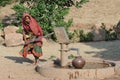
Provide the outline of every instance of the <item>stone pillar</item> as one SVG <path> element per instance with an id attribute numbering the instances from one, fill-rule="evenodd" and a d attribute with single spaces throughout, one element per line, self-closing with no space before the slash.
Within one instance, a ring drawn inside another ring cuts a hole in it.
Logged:
<path id="1" fill-rule="evenodd" d="M 67 58 L 68 46 L 67 44 L 60 43 L 60 48 L 61 46 L 60 53 L 61 63 L 61 67 L 63 67 L 67 66 L 68 62 L 67 63 Z"/>

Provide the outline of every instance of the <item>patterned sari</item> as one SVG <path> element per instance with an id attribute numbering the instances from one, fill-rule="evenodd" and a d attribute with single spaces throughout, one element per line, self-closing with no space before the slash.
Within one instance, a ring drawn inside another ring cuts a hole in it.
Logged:
<path id="1" fill-rule="evenodd" d="M 33 54 L 34 57 L 38 57 L 42 56 L 42 47 L 41 49 L 42 45 L 42 30 L 40 26 L 38 25 L 37 21 L 28 14 L 27 13 L 23 15 L 22 21 L 23 31 L 25 32 L 25 36 L 29 36 L 27 37 L 26 38 L 27 42 L 29 42 L 29 44 L 25 44 L 22 49 L 19 53 L 21 55 L 25 58 L 27 57 L 27 54 Z M 27 15 L 30 19 L 30 24 L 28 25 L 25 24 L 24 20 Z"/>

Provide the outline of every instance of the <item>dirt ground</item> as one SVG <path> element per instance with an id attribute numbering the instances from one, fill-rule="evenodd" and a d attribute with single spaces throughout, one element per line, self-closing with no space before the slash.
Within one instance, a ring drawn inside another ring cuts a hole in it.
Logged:
<path id="1" fill-rule="evenodd" d="M 36 66 L 32 64 L 34 59 L 32 55 L 28 55 L 28 58 L 22 58 L 18 53 L 22 47 L 23 46 L 10 47 L 6 47 L 2 45 L 0 45 L 0 80 L 51 80 L 42 76 L 35 71 L 35 68 Z M 73 21 L 76 25 L 77 23 L 90 24 L 98 24 L 104 22 L 102 23 L 111 24 L 117 24 L 120 18 L 120 0 L 90 0 L 90 2 L 86 3 L 82 8 L 78 9 L 71 7 L 69 15 L 66 16 L 66 20 L 67 19 L 73 18 Z M 79 43 L 72 43 L 68 46 L 71 47 L 73 47 L 81 49 L 80 50 L 80 55 L 83 57 L 93 57 L 105 59 L 109 60 L 120 61 L 120 41 L 116 40 L 117 41 L 110 41 L 106 42 L 106 41 L 97 42 Z M 53 55 L 57 57 L 60 57 L 60 53 L 59 52 L 60 46 L 58 43 L 50 42 L 49 43 L 45 41 L 43 47 L 43 56 L 39 59 L 43 59 L 48 60 L 49 57 Z M 0 9 L 0 18 L 1 20 L 4 16 L 8 16 L 11 14 L 15 12 L 9 8 L 13 7 L 12 6 L 11 4 L 10 6 L 4 7 Z M 120 77 L 112 77 L 104 80 L 120 80 Z M 72 51 L 70 51 L 69 54 L 76 54 L 76 52 Z"/>
<path id="2" fill-rule="evenodd" d="M 89 2 L 88 2 L 85 4 L 84 4 L 82 8 L 78 8 L 78 9 L 74 7 L 71 7 L 70 12 L 67 16 L 66 19 L 74 18 L 73 19 L 74 24 L 82 23 L 83 24 L 98 24 L 102 23 L 109 24 L 117 24 L 120 19 L 120 9 L 119 11 L 120 5 L 119 6 L 120 0 L 89 0 Z"/>
<path id="3" fill-rule="evenodd" d="M 22 47 L 22 44 L 21 46 L 11 47 L 6 47 L 2 45 L 0 45 L 0 63 L 1 61 L 0 70 L 0 80 L 31 80 L 51 80 L 42 76 L 34 70 L 36 66 L 32 64 L 34 59 L 32 55 L 28 55 L 28 57 L 26 58 L 21 57 L 18 53 Z M 69 44 L 69 47 L 79 48 L 80 50 L 80 55 L 85 58 L 90 57 L 100 58 L 109 60 L 120 61 L 120 41 L 113 41 L 105 42 L 107 41 L 103 41 L 99 42 L 95 42 L 81 43 L 73 43 Z M 59 53 L 60 45 L 58 43 L 50 42 L 49 43 L 45 41 L 43 47 L 43 53 L 44 55 L 39 59 L 43 59 L 48 60 L 48 58 L 52 55 L 53 55 L 59 58 L 60 56 L 60 51 Z M 72 51 L 70 51 L 69 54 L 73 54 L 76 55 L 76 52 Z M 120 79 L 111 78 L 109 79 L 104 79 L 107 80 L 118 80 Z"/>
<path id="4" fill-rule="evenodd" d="M 88 2 L 85 4 L 84 4 L 82 8 L 78 8 L 72 7 L 71 6 L 69 14 L 65 17 L 66 19 L 67 20 L 73 18 L 73 24 L 79 24 L 77 23 L 88 24 L 98 24 L 102 23 L 111 24 L 117 24 L 120 19 L 120 9 L 119 11 L 120 5 L 119 6 L 120 0 L 89 0 L 89 2 Z M 0 8 L 0 19 L 4 18 L 5 16 L 9 16 L 11 14 L 16 13 L 11 9 L 14 4 L 10 4 L 12 5 L 8 5 L 5 7 Z"/>

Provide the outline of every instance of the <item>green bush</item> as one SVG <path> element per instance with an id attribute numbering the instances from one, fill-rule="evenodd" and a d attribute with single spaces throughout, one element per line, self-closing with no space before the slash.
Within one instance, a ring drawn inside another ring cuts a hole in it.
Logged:
<path id="1" fill-rule="evenodd" d="M 87 2 L 89 2 L 89 0 L 80 0 L 82 1 L 78 1 L 77 0 L 76 5 L 77 8 L 82 7 L 83 4 Z"/>
<path id="2" fill-rule="evenodd" d="M 115 40 L 117 39 L 117 35 L 115 31 L 114 30 L 114 29 L 109 28 L 111 29 L 106 29 L 106 25 L 103 23 L 102 22 L 101 28 L 105 30 L 105 39 L 106 41 Z"/>
<path id="3" fill-rule="evenodd" d="M 73 43 L 74 42 L 86 42 L 93 41 L 93 36 L 92 32 L 89 32 L 85 34 L 83 30 L 74 30 L 74 32 L 73 33 L 69 33 L 69 36 Z"/>
<path id="4" fill-rule="evenodd" d="M 0 22 L 0 30 L 3 29 L 3 25 L 1 21 Z"/>
<path id="5" fill-rule="evenodd" d="M 20 26 L 22 21 L 22 17 L 23 13 L 28 9 L 21 4 L 17 5 L 13 5 L 15 6 L 11 9 L 14 9 L 16 12 L 16 17 L 18 21 L 19 19 L 19 24 Z"/>
<path id="6" fill-rule="evenodd" d="M 69 33 L 69 35 L 68 35 L 71 41 L 74 42 L 79 42 L 80 40 L 80 35 L 79 30 L 74 30 L 74 32 L 73 33 Z"/>
<path id="7" fill-rule="evenodd" d="M 8 4 L 12 4 L 10 3 L 21 1 L 19 0 L 0 0 L 0 6 L 4 7 L 5 6 Z"/>
<path id="8" fill-rule="evenodd" d="M 22 34 L 22 26 L 19 26 L 19 29 L 15 32 L 20 33 Z"/>
<path id="9" fill-rule="evenodd" d="M 90 32 L 89 32 L 85 34 L 83 30 L 80 30 L 80 42 L 86 42 L 93 41 L 93 34 Z"/>
<path id="10" fill-rule="evenodd" d="M 0 6 L 4 6 L 3 7 L 7 4 L 11 3 L 13 0 L 0 0 Z"/>
<path id="11" fill-rule="evenodd" d="M 71 53 L 68 57 L 68 59 L 74 59 L 76 57 L 72 54 Z"/>
<path id="12" fill-rule="evenodd" d="M 69 38 L 70 38 L 72 42 L 84 42 L 93 41 L 93 37 L 94 37 L 92 32 L 89 32 L 85 34 L 83 30 L 74 30 L 74 32 L 73 33 L 69 33 Z M 117 39 L 117 35 L 115 31 L 116 30 L 109 28 L 111 29 L 106 29 L 106 25 L 103 23 L 102 22 L 101 28 L 105 30 L 105 39 L 106 41 L 115 40 Z"/>
<path id="13" fill-rule="evenodd" d="M 56 27 L 61 27 L 61 26 L 65 27 L 65 28 L 68 33 L 68 29 L 72 23 L 72 19 L 68 20 L 69 21 L 64 21 L 64 16 L 68 14 L 69 12 L 69 8 L 72 6 L 78 6 L 84 3 L 88 2 L 88 0 L 81 0 L 82 2 L 76 5 L 73 1 L 74 0 L 20 0 L 20 4 L 14 6 L 13 8 L 16 12 L 16 16 L 17 18 L 20 22 L 21 23 L 22 16 L 24 12 L 27 12 L 31 15 L 38 21 L 44 32 L 44 35 L 49 33 L 53 32 L 53 28 Z M 29 1 L 30 2 L 34 4 L 28 8 L 23 6 L 23 4 L 25 1 Z"/>

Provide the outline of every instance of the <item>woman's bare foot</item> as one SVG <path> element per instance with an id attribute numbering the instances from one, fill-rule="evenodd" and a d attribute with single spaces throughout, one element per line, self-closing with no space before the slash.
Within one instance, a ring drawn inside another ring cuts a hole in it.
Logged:
<path id="1" fill-rule="evenodd" d="M 36 65 L 36 62 L 34 62 L 33 65 Z"/>
<path id="2" fill-rule="evenodd" d="M 33 64 L 36 65 L 39 63 L 39 59 L 35 60 Z"/>

